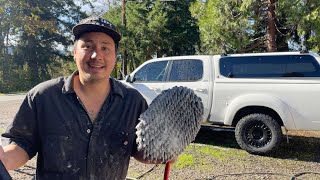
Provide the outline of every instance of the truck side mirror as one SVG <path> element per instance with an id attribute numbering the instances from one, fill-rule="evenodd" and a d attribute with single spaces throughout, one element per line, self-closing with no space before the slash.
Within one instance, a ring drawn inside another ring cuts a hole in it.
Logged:
<path id="1" fill-rule="evenodd" d="M 125 77 L 125 81 L 128 82 L 132 83 L 132 81 L 130 75 L 126 75 Z"/>

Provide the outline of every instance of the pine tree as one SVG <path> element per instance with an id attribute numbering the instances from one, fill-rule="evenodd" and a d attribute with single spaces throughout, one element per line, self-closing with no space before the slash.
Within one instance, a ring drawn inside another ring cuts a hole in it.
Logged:
<path id="1" fill-rule="evenodd" d="M 68 48 L 72 43 L 71 27 L 85 14 L 80 12 L 80 7 L 74 4 L 74 0 L 59 0 L 55 1 L 43 0 L 14 0 L 10 1 L 3 1 L 5 9 L 4 16 L 0 16 L 7 19 L 5 21 L 1 21 L 1 30 L 4 27 L 9 27 L 10 36 L 6 39 L 13 42 L 14 50 L 14 61 L 18 66 L 18 68 L 23 68 L 27 73 L 25 79 L 26 83 L 24 88 L 30 88 L 40 82 L 51 78 L 50 73 L 50 65 L 59 66 L 57 59 L 71 60 L 70 56 L 68 56 Z"/>

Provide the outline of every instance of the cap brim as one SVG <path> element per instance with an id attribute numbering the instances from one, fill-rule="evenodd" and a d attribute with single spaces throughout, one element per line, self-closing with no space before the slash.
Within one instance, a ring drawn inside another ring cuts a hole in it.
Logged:
<path id="1" fill-rule="evenodd" d="M 99 25 L 89 24 L 81 24 L 73 27 L 72 31 L 75 37 L 75 39 L 78 39 L 82 34 L 90 32 L 101 32 L 105 33 L 111 37 L 112 37 L 115 42 L 116 43 L 120 41 L 121 37 L 121 35 L 117 32 L 113 30 Z"/>

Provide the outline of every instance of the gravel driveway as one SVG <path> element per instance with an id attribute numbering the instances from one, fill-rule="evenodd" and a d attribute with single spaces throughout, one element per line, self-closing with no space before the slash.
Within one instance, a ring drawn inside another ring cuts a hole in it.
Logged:
<path id="1" fill-rule="evenodd" d="M 306 172 L 310 173 L 299 175 L 296 179 L 309 179 L 313 180 L 320 179 L 320 149 L 320 131 L 306 132 L 296 132 L 289 134 L 290 144 L 283 143 L 278 152 L 270 156 L 258 156 L 249 154 L 239 148 L 236 144 L 233 133 L 229 131 L 215 131 L 202 129 L 198 135 L 196 141 L 181 155 L 176 163 L 171 166 L 170 179 L 248 179 L 291 179 L 293 175 Z M 0 128 L 2 132 L 13 117 L 22 101 L 23 95 L 15 96 L 6 96 L 0 95 Z M 130 164 L 128 176 L 137 178 L 149 170 L 151 171 L 140 178 L 146 180 L 153 179 L 163 179 L 164 165 L 160 165 L 156 166 L 143 164 L 136 161 L 132 160 Z M 34 158 L 24 166 L 18 170 L 9 172 L 14 179 L 29 180 L 34 179 L 36 158 Z"/>

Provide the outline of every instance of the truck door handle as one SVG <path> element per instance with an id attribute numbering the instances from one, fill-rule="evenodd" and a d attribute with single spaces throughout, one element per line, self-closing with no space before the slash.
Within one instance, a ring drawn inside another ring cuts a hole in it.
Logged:
<path id="1" fill-rule="evenodd" d="M 194 91 L 201 92 L 205 92 L 206 90 L 207 89 L 195 88 Z"/>
<path id="2" fill-rule="evenodd" d="M 153 91 L 160 92 L 162 90 L 159 88 L 149 88 Z"/>

